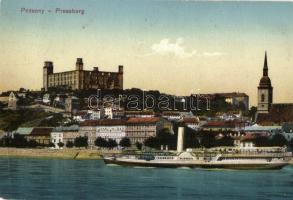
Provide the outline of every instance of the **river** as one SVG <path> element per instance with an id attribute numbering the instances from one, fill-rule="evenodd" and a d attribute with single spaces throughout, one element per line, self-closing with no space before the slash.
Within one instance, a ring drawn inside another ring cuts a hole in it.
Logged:
<path id="1" fill-rule="evenodd" d="M 232 199 L 242 200 L 255 199 L 293 199 L 293 167 L 289 166 L 281 170 L 255 171 L 219 170 L 187 169 L 143 168 L 139 168 L 112 166 L 107 166 L 100 160 L 73 160 L 51 159 L 39 159 L 17 158 L 2 157 L 0 160 L 0 197 L 4 199 L 77 199 L 117 199 L 122 200 L 127 199 L 165 199 L 169 200 L 174 199 L 209 199 L 213 200 L 218 199 L 223 199 L 227 200 Z"/>

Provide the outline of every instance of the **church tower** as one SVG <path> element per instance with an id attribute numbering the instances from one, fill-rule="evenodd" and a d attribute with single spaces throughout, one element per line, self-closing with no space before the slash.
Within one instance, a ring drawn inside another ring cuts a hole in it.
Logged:
<path id="1" fill-rule="evenodd" d="M 257 113 L 269 113 L 273 100 L 273 88 L 271 84 L 271 81 L 268 75 L 268 74 L 267 53 L 265 51 L 265 56 L 263 70 L 263 75 L 260 81 L 258 88 L 258 100 Z"/>

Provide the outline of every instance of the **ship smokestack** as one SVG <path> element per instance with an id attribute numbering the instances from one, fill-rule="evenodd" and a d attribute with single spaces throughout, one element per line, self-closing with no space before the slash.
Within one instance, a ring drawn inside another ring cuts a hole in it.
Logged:
<path id="1" fill-rule="evenodd" d="M 177 152 L 183 152 L 184 138 L 184 127 L 179 127 L 178 130 L 177 146 Z"/>

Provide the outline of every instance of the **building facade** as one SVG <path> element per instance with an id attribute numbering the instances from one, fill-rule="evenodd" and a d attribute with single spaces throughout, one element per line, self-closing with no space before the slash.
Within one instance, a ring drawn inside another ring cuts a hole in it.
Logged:
<path id="1" fill-rule="evenodd" d="M 53 129 L 54 128 L 44 127 L 35 127 L 37 128 L 33 128 L 32 132 L 28 135 L 25 136 L 25 139 L 26 137 L 28 141 L 30 140 L 34 140 L 38 143 L 40 144 L 47 145 L 50 143 L 51 139 L 51 133 Z"/>
<path id="2" fill-rule="evenodd" d="M 117 143 L 118 145 L 119 143 L 123 137 L 126 137 L 126 123 L 124 120 L 114 119 L 106 120 L 108 119 L 104 120 L 100 120 L 96 128 L 96 137 L 100 137 L 106 139 L 106 140 L 111 139 L 115 140 Z"/>
<path id="3" fill-rule="evenodd" d="M 60 142 L 64 144 L 64 147 L 66 147 L 66 145 L 69 141 L 73 143 L 74 143 L 75 138 L 79 137 L 80 136 L 79 131 L 79 126 L 77 125 L 71 125 L 73 126 L 63 127 L 58 127 L 54 128 L 52 132 L 51 133 L 51 142 L 54 143 L 56 148 L 60 148 L 59 147 L 58 143 Z"/>
<path id="4" fill-rule="evenodd" d="M 80 134 L 88 137 L 88 143 L 90 147 L 96 146 L 95 145 L 95 140 L 99 137 L 106 139 L 106 140 L 111 139 L 115 140 L 118 144 L 123 137 L 126 137 L 126 123 L 124 120 L 116 119 L 102 119 L 100 120 L 90 120 L 80 123 Z"/>
<path id="5" fill-rule="evenodd" d="M 172 123 L 163 118 L 155 117 L 149 117 L 147 118 L 131 118 L 127 120 L 126 125 L 126 135 L 130 140 L 132 144 L 135 144 L 136 142 L 143 143 L 147 138 L 151 137 L 155 137 L 159 131 L 165 128 L 170 130 L 171 133 L 173 133 Z"/>
<path id="6" fill-rule="evenodd" d="M 53 130 L 50 135 L 51 139 L 51 144 L 52 142 L 55 146 L 55 148 L 59 148 L 59 143 L 63 143 L 63 132 L 59 132 L 53 129 Z"/>
<path id="7" fill-rule="evenodd" d="M 75 70 L 69 71 L 64 72 L 54 73 L 54 69 L 53 62 L 49 61 L 46 61 L 43 68 L 43 88 L 46 92 L 49 88 L 60 87 L 64 87 L 70 89 L 76 90 L 89 89 L 123 89 L 123 66 L 121 65 L 118 66 L 118 72 L 109 72 L 99 71 L 99 67 L 95 67 L 92 71 L 82 69 L 84 65 L 82 58 L 77 58 Z"/>
<path id="8" fill-rule="evenodd" d="M 91 147 L 95 146 L 96 134 L 96 127 L 95 120 L 91 121 L 85 121 L 80 123 L 79 134 L 81 136 L 86 136 L 88 139 L 88 146 Z"/>
<path id="9" fill-rule="evenodd" d="M 199 130 L 200 126 L 199 125 L 199 118 L 195 117 L 191 117 L 187 118 L 183 118 L 182 121 L 186 126 L 194 130 Z"/>

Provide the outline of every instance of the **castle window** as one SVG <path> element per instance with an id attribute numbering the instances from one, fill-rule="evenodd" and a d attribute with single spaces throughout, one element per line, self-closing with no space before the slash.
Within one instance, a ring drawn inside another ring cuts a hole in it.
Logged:
<path id="1" fill-rule="evenodd" d="M 264 102 L 265 100 L 265 95 L 263 93 L 261 96 L 261 102 Z"/>

